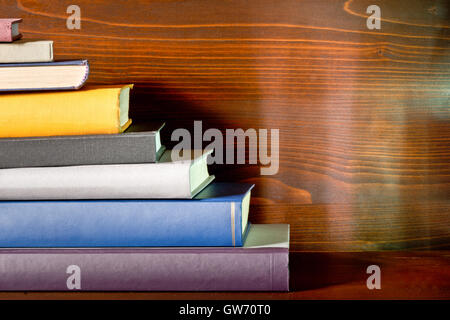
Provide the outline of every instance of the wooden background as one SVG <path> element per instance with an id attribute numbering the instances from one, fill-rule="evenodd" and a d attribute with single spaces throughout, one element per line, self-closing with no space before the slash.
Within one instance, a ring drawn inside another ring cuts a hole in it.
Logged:
<path id="1" fill-rule="evenodd" d="M 0 17 L 22 17 L 21 30 L 26 38 L 54 39 L 55 59 L 86 58 L 91 64 L 89 83 L 135 83 L 131 113 L 134 120 L 159 119 L 167 121 L 164 138 L 169 147 L 171 130 L 181 127 L 192 129 L 194 120 L 203 120 L 203 128 L 274 128 L 280 130 L 280 167 L 277 175 L 261 176 L 256 165 L 225 165 L 212 167 L 219 180 L 252 182 L 256 184 L 250 218 L 255 223 L 291 223 L 291 247 L 297 251 L 354 251 L 408 249 L 450 248 L 450 112 L 449 105 L 450 83 L 450 5 L 449 1 L 305 0 L 164 0 L 158 1 L 94 0 L 0 0 Z M 367 30 L 365 9 L 373 3 L 381 7 L 381 30 Z M 81 30 L 67 30 L 66 25 L 66 7 L 76 3 L 81 9 Z"/>

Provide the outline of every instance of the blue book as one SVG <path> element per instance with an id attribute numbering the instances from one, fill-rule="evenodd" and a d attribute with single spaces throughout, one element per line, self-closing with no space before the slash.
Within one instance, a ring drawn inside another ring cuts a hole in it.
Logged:
<path id="1" fill-rule="evenodd" d="M 247 232 L 250 195 L 253 185 L 232 183 L 213 183 L 200 192 L 194 199 L 182 200 L 88 200 L 66 201 L 0 201 L 0 247 L 124 247 L 203 246 L 242 246 Z"/>

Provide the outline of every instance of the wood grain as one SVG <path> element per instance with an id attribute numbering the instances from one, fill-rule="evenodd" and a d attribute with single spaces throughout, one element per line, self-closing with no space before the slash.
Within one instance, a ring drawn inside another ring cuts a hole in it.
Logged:
<path id="1" fill-rule="evenodd" d="M 26 38 L 49 38 L 55 41 L 55 56 L 59 59 L 87 58 L 91 65 L 90 83 L 137 83 L 132 98 L 132 115 L 134 119 L 159 119 L 167 121 L 164 137 L 170 147 L 171 130 L 181 126 L 192 130 L 194 120 L 203 120 L 203 128 L 275 128 L 280 130 L 280 170 L 275 176 L 261 176 L 257 166 L 243 165 L 214 166 L 213 170 L 219 180 L 256 182 L 251 218 L 255 222 L 286 222 L 292 224 L 292 249 L 308 251 L 355 251 L 450 247 L 450 48 L 450 4 L 446 1 L 298 0 L 209 0 L 134 1 L 78 0 L 82 15 L 81 30 L 67 30 L 66 25 L 66 8 L 74 1 L 0 0 L 0 17 L 15 16 L 23 18 L 21 29 Z M 367 30 L 365 9 L 372 4 L 380 6 L 382 15 L 381 30 Z"/>

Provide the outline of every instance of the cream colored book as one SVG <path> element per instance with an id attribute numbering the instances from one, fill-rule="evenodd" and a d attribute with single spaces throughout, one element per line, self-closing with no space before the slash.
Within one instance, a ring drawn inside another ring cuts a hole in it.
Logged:
<path id="1" fill-rule="evenodd" d="M 45 40 L 25 40 L 21 39 L 10 43 L 2 43 L 0 46 L 0 63 L 20 63 L 43 62 L 49 62 L 53 61 L 53 41 Z"/>
<path id="2" fill-rule="evenodd" d="M 0 169 L 0 200 L 54 200 L 107 199 L 190 199 L 210 183 L 215 177 L 208 174 L 207 157 L 211 150 L 206 153 L 198 152 L 173 160 L 171 151 L 167 150 L 162 156 L 158 163 L 74 166 L 4 169 Z"/>

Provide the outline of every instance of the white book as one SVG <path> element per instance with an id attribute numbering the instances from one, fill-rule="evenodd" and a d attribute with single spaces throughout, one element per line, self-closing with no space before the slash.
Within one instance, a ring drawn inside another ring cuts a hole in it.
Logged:
<path id="1" fill-rule="evenodd" d="M 21 63 L 44 62 L 49 62 L 53 61 L 53 41 L 43 40 L 19 40 L 9 43 L 2 43 L 0 46 L 0 63 Z"/>
<path id="2" fill-rule="evenodd" d="M 68 200 L 93 199 L 188 199 L 193 197 L 211 182 L 215 177 L 208 174 L 207 157 L 211 152 L 195 154 L 189 157 L 185 156 L 179 160 L 171 161 L 171 150 L 166 150 L 158 163 L 102 165 L 51 167 L 0 169 L 0 200 Z"/>

